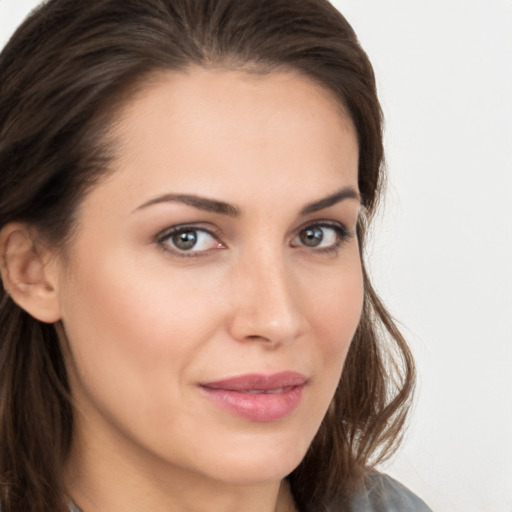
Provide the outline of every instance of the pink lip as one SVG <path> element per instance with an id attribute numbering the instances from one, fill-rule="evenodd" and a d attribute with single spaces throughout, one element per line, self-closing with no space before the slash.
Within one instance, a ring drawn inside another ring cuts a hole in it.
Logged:
<path id="1" fill-rule="evenodd" d="M 307 378 L 303 375 L 296 372 L 287 371 L 271 375 L 255 374 L 250 374 L 209 383 L 201 384 L 202 391 L 211 399 L 229 411 L 238 415 L 254 421 L 265 422 L 276 421 L 288 415 L 297 408 L 301 400 L 303 391 L 307 383 Z"/>

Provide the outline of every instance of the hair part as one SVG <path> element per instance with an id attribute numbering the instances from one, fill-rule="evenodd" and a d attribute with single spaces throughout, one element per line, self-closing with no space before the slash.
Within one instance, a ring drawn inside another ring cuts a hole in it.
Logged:
<path id="1" fill-rule="evenodd" d="M 216 67 L 262 73 L 292 69 L 332 92 L 355 125 L 359 146 L 359 186 L 366 214 L 357 226 L 362 258 L 366 230 L 382 193 L 383 171 L 382 118 L 372 67 L 349 24 L 327 0 L 97 0 L 88 3 L 75 0 L 49 0 L 36 9 L 17 31 L 0 55 L 0 229 L 11 221 L 22 221 L 34 226 L 43 237 L 57 247 L 63 249 L 73 233 L 80 204 L 87 191 L 107 175 L 116 151 L 111 135 L 118 114 L 135 93 L 161 71 L 183 71 L 191 66 Z M 348 496 L 374 464 L 391 456 L 401 437 L 414 385 L 413 359 L 397 327 L 379 299 L 364 270 L 365 297 L 362 317 L 347 357 L 342 376 L 332 404 L 303 462 L 288 476 L 299 510 L 320 510 L 335 494 Z M 73 433 L 72 403 L 61 348 L 55 327 L 35 320 L 17 306 L 1 288 L 0 293 L 0 504 L 3 512 L 63 512 L 68 509 L 61 467 L 68 453 Z"/>

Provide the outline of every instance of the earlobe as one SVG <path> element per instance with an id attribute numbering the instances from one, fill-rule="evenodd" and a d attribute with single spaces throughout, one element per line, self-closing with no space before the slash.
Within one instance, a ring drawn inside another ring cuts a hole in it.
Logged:
<path id="1" fill-rule="evenodd" d="M 6 291 L 17 304 L 31 315 L 42 322 L 53 323 L 60 320 L 60 309 L 56 286 L 56 280 L 48 264 L 49 258 L 49 252 L 44 250 L 41 245 L 35 242 L 30 228 L 27 224 L 19 223 L 9 223 L 0 232 L 0 267 L 3 284 Z"/>

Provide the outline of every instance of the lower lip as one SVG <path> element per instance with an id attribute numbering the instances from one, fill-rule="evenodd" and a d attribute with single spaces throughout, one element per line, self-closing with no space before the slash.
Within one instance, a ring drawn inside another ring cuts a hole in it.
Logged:
<path id="1" fill-rule="evenodd" d="M 242 391 L 236 391 L 220 389 L 214 389 L 206 387 L 202 387 L 203 392 L 210 398 L 218 404 L 229 411 L 237 415 L 253 421 L 262 422 L 267 422 L 276 421 L 285 417 L 293 412 L 299 405 L 305 385 L 296 385 L 277 393 L 259 393 L 255 394 Z"/>

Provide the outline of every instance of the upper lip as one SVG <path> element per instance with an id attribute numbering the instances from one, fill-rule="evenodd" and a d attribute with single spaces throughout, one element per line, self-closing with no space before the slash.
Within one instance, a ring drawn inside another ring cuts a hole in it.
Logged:
<path id="1" fill-rule="evenodd" d="M 308 379 L 303 375 L 297 372 L 291 371 L 286 371 L 273 374 L 248 374 L 201 384 L 205 388 L 232 391 L 242 391 L 257 390 L 266 391 L 305 385 Z"/>

